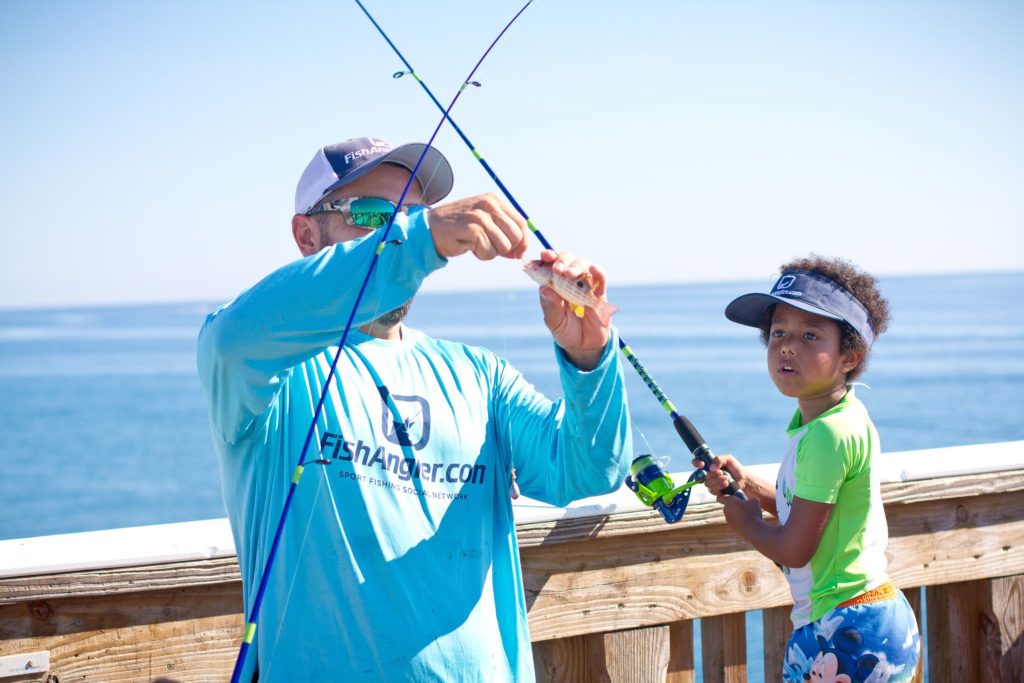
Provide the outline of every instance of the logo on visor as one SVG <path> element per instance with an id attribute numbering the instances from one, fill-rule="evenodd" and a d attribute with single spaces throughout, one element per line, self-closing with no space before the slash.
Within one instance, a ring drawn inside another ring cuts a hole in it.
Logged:
<path id="1" fill-rule="evenodd" d="M 793 286 L 796 280 L 796 275 L 787 275 L 782 277 L 779 281 L 776 286 L 776 290 L 788 289 Z"/>
<path id="2" fill-rule="evenodd" d="M 385 438 L 392 443 L 402 447 L 409 447 L 420 451 L 428 442 L 430 434 L 430 406 L 424 398 L 416 396 L 391 395 L 386 388 L 380 387 L 382 402 L 382 431 Z"/>

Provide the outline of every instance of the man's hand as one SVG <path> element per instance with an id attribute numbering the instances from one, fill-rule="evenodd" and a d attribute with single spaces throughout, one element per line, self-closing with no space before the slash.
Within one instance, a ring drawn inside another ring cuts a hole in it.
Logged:
<path id="1" fill-rule="evenodd" d="M 515 259 L 521 259 L 527 250 L 529 230 L 525 219 L 503 198 L 490 192 L 440 205 L 429 210 L 427 216 L 436 251 L 441 257 L 450 258 L 471 251 L 479 260 L 490 260 L 498 256 Z"/>
<path id="2" fill-rule="evenodd" d="M 610 323 L 603 323 L 592 309 L 585 308 L 583 317 L 579 318 L 571 309 L 569 304 L 550 288 L 543 286 L 540 290 L 540 300 L 544 321 L 558 345 L 577 368 L 587 371 L 596 367 L 607 345 L 610 334 Z M 606 276 L 602 270 L 588 261 L 568 252 L 557 253 L 546 249 L 539 255 L 542 261 L 552 264 L 554 274 L 576 279 L 582 276 L 589 276 L 593 293 L 603 300 L 606 290 Z"/>

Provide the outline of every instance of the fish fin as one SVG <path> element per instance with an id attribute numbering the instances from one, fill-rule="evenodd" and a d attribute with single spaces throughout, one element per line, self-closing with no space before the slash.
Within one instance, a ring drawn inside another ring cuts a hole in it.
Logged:
<path id="1" fill-rule="evenodd" d="M 571 309 L 575 314 L 576 316 L 580 318 L 584 317 L 584 308 L 582 305 L 574 304 L 569 304 Z"/>
<path id="2" fill-rule="evenodd" d="M 594 311 L 603 325 L 609 325 L 611 316 L 620 309 L 607 301 L 601 301 L 594 309 Z"/>

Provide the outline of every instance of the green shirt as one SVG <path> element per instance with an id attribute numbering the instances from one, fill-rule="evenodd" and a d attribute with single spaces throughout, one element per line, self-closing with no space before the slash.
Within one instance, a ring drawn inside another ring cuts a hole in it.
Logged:
<path id="1" fill-rule="evenodd" d="M 872 467 L 872 461 L 880 451 L 878 434 L 865 408 L 850 389 L 838 404 L 804 425 L 798 409 L 787 430 L 788 446 L 779 471 L 776 488 L 776 500 L 780 521 L 785 525 L 791 510 L 793 497 L 834 505 L 819 544 L 807 565 L 796 568 L 783 567 L 794 599 L 792 619 L 797 628 L 819 619 L 836 606 L 887 581 L 885 549 L 888 541 L 887 525 L 881 500 L 878 477 Z"/>

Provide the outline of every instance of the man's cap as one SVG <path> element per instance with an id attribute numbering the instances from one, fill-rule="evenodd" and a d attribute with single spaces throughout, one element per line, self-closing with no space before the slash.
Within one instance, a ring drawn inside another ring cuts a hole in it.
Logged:
<path id="1" fill-rule="evenodd" d="M 382 163 L 394 164 L 413 171 L 426 145 L 419 143 L 410 143 L 395 147 L 390 143 L 379 138 L 364 137 L 347 140 L 320 148 L 306 167 L 296 188 L 295 203 L 295 214 L 305 214 L 331 192 L 365 175 Z M 423 203 L 433 204 L 447 196 L 453 185 L 453 174 L 449 161 L 436 149 L 430 146 L 416 176 L 422 187 Z"/>
<path id="2" fill-rule="evenodd" d="M 852 294 L 837 283 L 818 273 L 802 270 L 791 270 L 783 273 L 768 294 L 760 293 L 745 294 L 731 301 L 725 309 L 725 316 L 733 322 L 759 328 L 768 307 L 775 304 L 782 303 L 831 319 L 848 323 L 864 340 L 869 347 L 873 344 L 874 336 L 867 310 Z"/>

